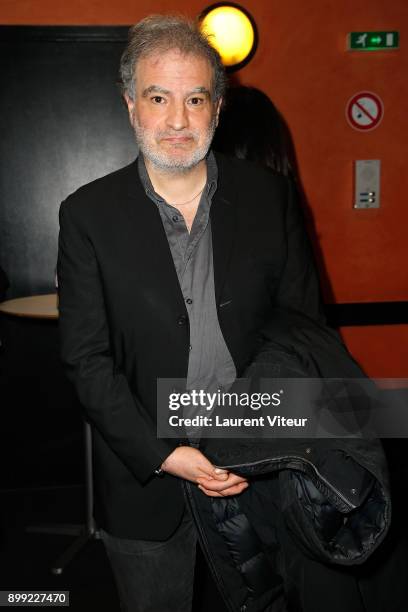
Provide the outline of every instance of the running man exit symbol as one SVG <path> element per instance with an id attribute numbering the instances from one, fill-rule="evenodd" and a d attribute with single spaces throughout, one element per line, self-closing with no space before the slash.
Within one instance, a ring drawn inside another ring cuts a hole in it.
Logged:
<path id="1" fill-rule="evenodd" d="M 369 32 L 351 32 L 348 36 L 348 50 L 370 51 L 379 50 L 399 49 L 399 32 L 395 31 L 387 32 Z"/>
<path id="2" fill-rule="evenodd" d="M 364 47 L 365 47 L 366 43 L 367 35 L 367 33 L 365 33 L 358 37 L 358 38 L 356 42 L 357 46 L 358 44 L 360 45 Z"/>

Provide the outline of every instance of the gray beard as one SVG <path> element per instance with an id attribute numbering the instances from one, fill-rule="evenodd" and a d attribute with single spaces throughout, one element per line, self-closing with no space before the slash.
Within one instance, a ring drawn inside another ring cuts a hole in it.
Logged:
<path id="1" fill-rule="evenodd" d="M 207 131 L 206 137 L 202 145 L 194 151 L 192 153 L 189 158 L 184 160 L 172 159 L 170 155 L 154 150 L 149 143 L 146 137 L 147 129 L 140 127 L 135 121 L 134 131 L 137 144 L 144 157 L 149 160 L 152 165 L 160 172 L 168 174 L 182 174 L 187 173 L 206 157 L 212 142 L 216 126 L 216 120 L 214 116 Z M 196 138 L 193 131 L 188 134 Z"/>

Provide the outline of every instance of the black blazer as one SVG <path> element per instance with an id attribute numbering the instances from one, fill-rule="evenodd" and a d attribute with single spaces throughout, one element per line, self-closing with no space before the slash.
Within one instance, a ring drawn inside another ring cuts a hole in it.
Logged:
<path id="1" fill-rule="evenodd" d="M 188 317 L 168 243 L 158 209 L 144 193 L 135 163 L 81 188 L 65 200 L 60 207 L 60 225 L 58 265 L 61 354 L 68 376 L 75 385 L 79 399 L 92 426 L 96 497 L 95 517 L 98 524 L 111 534 L 121 537 L 158 540 L 168 538 L 180 519 L 184 506 L 180 479 L 166 474 L 162 479 L 151 474 L 178 444 L 177 440 L 158 439 L 156 435 L 156 378 L 185 378 L 187 374 L 189 335 Z M 239 376 L 248 364 L 257 346 L 260 331 L 272 305 L 297 309 L 315 317 L 320 317 L 319 290 L 311 253 L 292 183 L 250 163 L 217 155 L 219 178 L 210 213 L 212 234 L 216 301 L 220 326 Z"/>

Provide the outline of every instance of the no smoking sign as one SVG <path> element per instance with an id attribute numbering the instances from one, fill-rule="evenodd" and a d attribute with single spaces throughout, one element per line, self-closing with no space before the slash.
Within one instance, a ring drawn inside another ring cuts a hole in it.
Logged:
<path id="1" fill-rule="evenodd" d="M 361 92 L 356 94 L 348 101 L 346 109 L 346 117 L 350 125 L 355 129 L 361 131 L 368 131 L 377 127 L 383 118 L 384 110 L 383 103 L 379 96 L 371 92 Z"/>

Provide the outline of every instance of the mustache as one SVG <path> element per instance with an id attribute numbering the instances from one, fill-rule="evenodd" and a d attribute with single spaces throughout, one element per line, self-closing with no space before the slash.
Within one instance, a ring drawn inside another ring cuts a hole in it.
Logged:
<path id="1" fill-rule="evenodd" d="M 190 138 L 194 140 L 197 140 L 199 135 L 197 132 L 193 131 L 182 131 L 174 132 L 164 131 L 160 131 L 155 134 L 156 139 L 159 140 L 167 138 Z"/>

